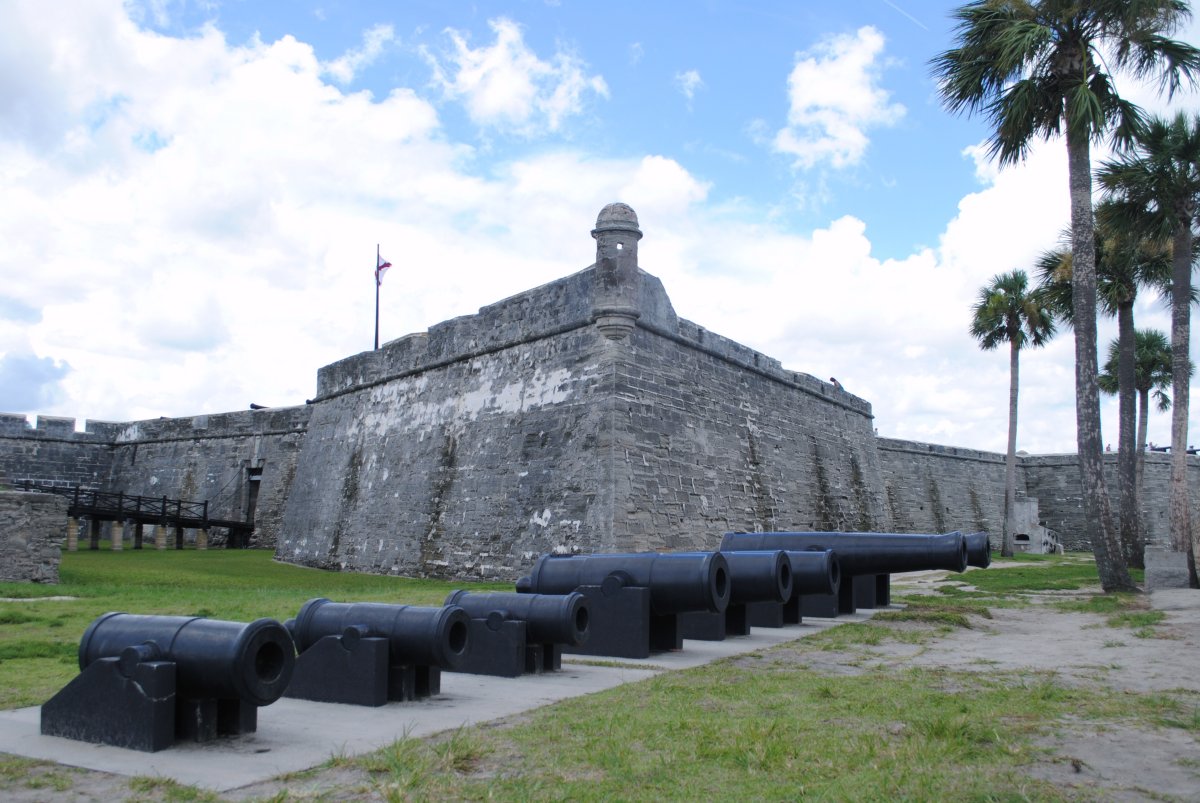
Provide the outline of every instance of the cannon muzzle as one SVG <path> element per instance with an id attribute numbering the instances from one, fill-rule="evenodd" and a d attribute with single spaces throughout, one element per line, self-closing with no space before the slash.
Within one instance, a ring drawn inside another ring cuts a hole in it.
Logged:
<path id="1" fill-rule="evenodd" d="M 842 580 L 839 560 L 834 550 L 813 550 L 789 550 L 785 552 L 791 563 L 792 569 L 794 592 L 799 595 L 824 594 L 837 594 Z M 739 553 L 730 551 L 730 555 Z"/>
<path id="2" fill-rule="evenodd" d="M 989 536 L 987 532 L 977 532 L 963 535 L 967 545 L 968 565 L 980 568 L 986 568 L 990 565 L 991 557 L 991 552 Z"/>
<path id="3" fill-rule="evenodd" d="M 783 550 L 768 550 L 722 553 L 729 566 L 731 586 L 730 593 L 730 604 L 743 604 L 751 602 L 784 602 L 791 598 L 793 591 L 793 578 L 792 563 Z"/>
<path id="4" fill-rule="evenodd" d="M 589 620 L 589 603 L 584 595 L 574 592 L 563 595 L 512 593 L 471 592 L 466 590 L 455 590 L 446 599 L 444 604 L 460 606 L 472 619 L 487 619 L 492 616 L 527 622 L 527 640 L 532 643 L 551 643 L 579 646 L 587 640 Z"/>
<path id="5" fill-rule="evenodd" d="M 270 705 L 280 697 L 290 682 L 295 662 L 294 646 L 288 631 L 277 621 L 263 618 L 247 624 L 199 617 L 143 615 L 113 612 L 105 614 L 93 621 L 81 638 L 78 655 L 81 671 L 101 658 L 118 658 L 123 672 L 129 676 L 134 665 L 144 661 L 157 660 L 175 662 L 177 689 L 185 696 L 244 700 L 258 706 Z"/>

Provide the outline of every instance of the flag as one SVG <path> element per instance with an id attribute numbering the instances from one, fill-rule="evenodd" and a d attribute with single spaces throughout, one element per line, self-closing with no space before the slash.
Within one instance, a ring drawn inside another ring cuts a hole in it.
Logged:
<path id="1" fill-rule="evenodd" d="M 391 263 L 383 258 L 382 256 L 377 255 L 377 266 L 375 270 L 375 276 L 377 285 L 381 285 L 384 272 L 391 267 Z"/>

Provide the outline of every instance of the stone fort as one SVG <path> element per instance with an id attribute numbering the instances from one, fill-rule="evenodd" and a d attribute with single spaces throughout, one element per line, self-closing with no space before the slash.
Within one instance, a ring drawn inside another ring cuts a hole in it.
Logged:
<path id="1" fill-rule="evenodd" d="M 315 397 L 301 406 L 119 423 L 90 421 L 77 433 L 74 419 L 0 414 L 0 482 L 26 480 L 172 498 L 207 500 L 220 517 L 253 519 L 255 545 L 274 549 L 279 560 L 331 569 L 457 578 L 514 579 L 542 553 L 715 549 L 725 531 L 828 530 L 911 532 L 1001 531 L 1004 489 L 1003 454 L 878 437 L 869 402 L 679 317 L 661 282 L 638 266 L 639 221 L 631 207 L 618 203 L 604 207 L 591 233 L 596 242 L 596 262 L 585 270 L 319 369 Z M 1037 499 L 1042 523 L 1057 532 L 1068 549 L 1088 549 L 1074 454 L 1019 457 L 1017 495 Z M 1146 455 L 1144 514 L 1150 545 L 1167 545 L 1168 454 Z M 1192 459 L 1192 487 L 1200 486 L 1200 460 Z"/>

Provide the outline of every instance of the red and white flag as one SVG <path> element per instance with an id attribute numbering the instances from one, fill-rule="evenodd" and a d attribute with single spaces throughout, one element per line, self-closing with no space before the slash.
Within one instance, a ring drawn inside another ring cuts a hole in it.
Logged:
<path id="1" fill-rule="evenodd" d="M 375 270 L 375 277 L 377 285 L 381 285 L 384 272 L 391 267 L 391 263 L 381 256 L 377 255 L 377 266 Z"/>

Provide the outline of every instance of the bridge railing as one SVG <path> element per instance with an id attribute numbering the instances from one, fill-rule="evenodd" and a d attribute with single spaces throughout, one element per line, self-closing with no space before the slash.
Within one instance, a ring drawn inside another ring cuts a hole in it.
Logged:
<path id="1" fill-rule="evenodd" d="M 80 486 L 66 487 L 26 480 L 18 480 L 15 484 L 18 489 L 61 495 L 71 499 L 71 510 L 74 515 L 93 516 L 118 520 L 133 520 L 170 522 L 191 521 L 205 523 L 209 522 L 208 501 L 195 501 L 126 494 L 122 492 L 108 492 L 84 488 Z"/>

